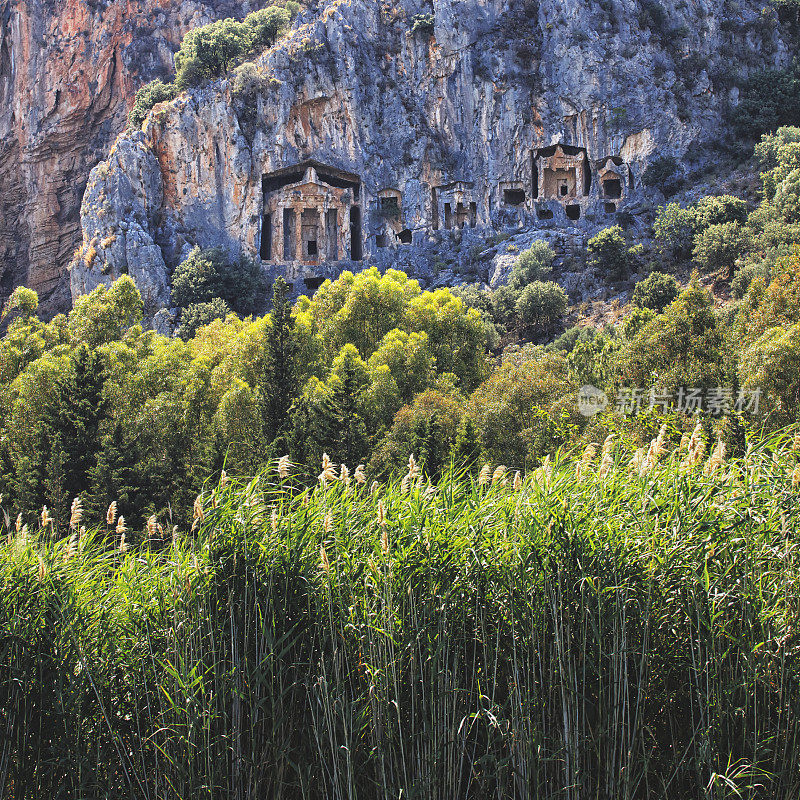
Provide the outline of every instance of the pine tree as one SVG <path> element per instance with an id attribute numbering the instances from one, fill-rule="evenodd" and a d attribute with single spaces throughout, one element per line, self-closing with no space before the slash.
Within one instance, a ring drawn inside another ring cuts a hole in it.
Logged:
<path id="1" fill-rule="evenodd" d="M 70 498 L 87 491 L 91 472 L 96 465 L 100 446 L 99 434 L 107 403 L 103 396 L 104 376 L 99 356 L 83 344 L 71 355 L 71 368 L 57 382 L 56 399 L 45 416 L 44 425 L 53 432 L 52 442 L 58 441 L 63 451 L 64 474 L 63 489 Z M 48 463 L 52 460 L 52 446 L 50 455 Z"/>
<path id="2" fill-rule="evenodd" d="M 264 401 L 264 420 L 267 438 L 271 440 L 287 431 L 292 400 L 298 394 L 297 357 L 297 346 L 294 334 L 294 321 L 291 315 L 291 306 L 288 300 L 288 285 L 280 276 L 274 284 L 273 299 L 273 308 L 271 314 L 272 325 L 267 343 L 264 367 L 261 382 L 261 391 Z"/>

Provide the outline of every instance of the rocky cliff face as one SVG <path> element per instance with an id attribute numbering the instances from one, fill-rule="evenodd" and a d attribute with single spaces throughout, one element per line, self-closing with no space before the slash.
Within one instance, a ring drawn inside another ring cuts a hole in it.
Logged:
<path id="1" fill-rule="evenodd" d="M 147 80 L 170 73 L 173 53 L 186 30 L 222 16 L 239 15 L 264 4 L 242 0 L 73 0 L 0 0 L 0 303 L 16 284 L 24 283 L 39 291 L 47 309 L 58 310 L 70 304 L 66 268 L 81 239 L 79 209 L 90 168 L 107 155 L 111 143 L 125 127 L 127 114 L 137 87 Z"/>
<path id="2" fill-rule="evenodd" d="M 193 245 L 219 245 L 261 258 L 265 269 L 311 285 L 361 257 L 371 263 L 398 263 L 431 279 L 431 248 L 444 239 L 461 247 L 503 227 L 550 230 L 607 225 L 621 210 L 635 213 L 645 193 L 641 177 L 654 157 L 675 157 L 690 177 L 710 162 L 725 130 L 725 111 L 737 101 L 736 79 L 755 69 L 787 63 L 790 55 L 774 13 L 753 0 L 494 0 L 404 0 L 390 5 L 368 0 L 334 0 L 301 16 L 291 35 L 249 68 L 155 108 L 141 132 L 122 136 L 109 159 L 93 171 L 82 208 L 83 246 L 70 271 L 73 297 L 124 272 L 134 273 L 153 310 L 167 301 L 169 272 Z"/>

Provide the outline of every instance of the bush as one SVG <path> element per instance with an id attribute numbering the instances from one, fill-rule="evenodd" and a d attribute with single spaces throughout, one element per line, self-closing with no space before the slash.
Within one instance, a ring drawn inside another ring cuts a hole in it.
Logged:
<path id="1" fill-rule="evenodd" d="M 627 275 L 629 259 L 627 246 L 621 226 L 616 225 L 602 230 L 587 242 L 587 250 L 590 256 L 590 263 L 602 273 L 612 280 L 621 280 Z"/>
<path id="2" fill-rule="evenodd" d="M 670 156 L 662 156 L 649 163 L 642 177 L 642 181 L 646 186 L 659 189 L 667 197 L 672 195 L 679 191 L 683 184 L 683 174 L 676 159 Z"/>
<path id="3" fill-rule="evenodd" d="M 695 245 L 693 251 L 693 258 L 698 267 L 705 272 L 712 272 L 720 270 L 725 270 L 731 273 L 737 259 L 749 249 L 751 238 L 749 232 L 737 222 L 727 222 L 719 224 L 712 225 L 695 237 Z"/>
<path id="4" fill-rule="evenodd" d="M 741 137 L 750 140 L 758 139 L 763 133 L 774 131 L 780 126 L 795 124 L 800 116 L 800 80 L 794 68 L 789 70 L 766 70 L 753 74 L 742 87 L 739 104 L 734 112 L 733 121 Z"/>
<path id="5" fill-rule="evenodd" d="M 637 283 L 633 293 L 632 302 L 635 306 L 652 310 L 659 313 L 677 297 L 680 291 L 680 287 L 675 277 L 659 272 L 652 272 L 646 279 Z"/>
<path id="6" fill-rule="evenodd" d="M 221 298 L 228 306 L 241 315 L 250 315 L 265 304 L 267 289 L 266 278 L 258 265 L 244 256 L 231 263 L 222 247 L 203 250 L 196 246 L 188 256 L 177 268 L 172 278 L 172 299 L 176 306 L 186 308 L 194 304 L 211 302 L 215 298 Z"/>
<path id="7" fill-rule="evenodd" d="M 137 91 L 133 107 L 129 114 L 128 122 L 131 127 L 137 128 L 141 126 L 150 110 L 158 103 L 171 101 L 177 96 L 178 91 L 175 85 L 171 83 L 165 83 L 158 78 L 144 85 Z"/>
<path id="8" fill-rule="evenodd" d="M 287 3 L 285 7 L 272 6 L 248 14 L 242 22 L 227 18 L 187 32 L 175 57 L 176 76 L 175 84 L 180 90 L 197 85 L 204 80 L 223 76 L 239 60 L 273 44 L 289 24 L 293 15 L 299 7 L 296 3 Z"/>
<path id="9" fill-rule="evenodd" d="M 683 208 L 677 203 L 673 202 L 657 210 L 653 228 L 656 248 L 661 255 L 679 258 L 688 258 L 691 254 L 692 242 L 695 231 L 695 217 L 691 209 Z"/>
<path id="10" fill-rule="evenodd" d="M 553 282 L 534 281 L 523 289 L 516 303 L 515 309 L 522 326 L 531 327 L 551 323 L 564 314 L 568 303 L 567 295 L 559 285 Z"/>
<path id="11" fill-rule="evenodd" d="M 217 297 L 208 302 L 194 303 L 181 311 L 180 324 L 176 331 L 177 335 L 186 340 L 193 338 L 200 327 L 204 326 L 216 319 L 224 319 L 232 311 L 225 301 Z"/>
<path id="12" fill-rule="evenodd" d="M 419 32 L 428 34 L 432 34 L 434 32 L 435 22 L 435 14 L 416 14 L 412 16 L 412 24 L 411 31 L 412 33 Z"/>
<path id="13" fill-rule="evenodd" d="M 745 223 L 748 215 L 747 204 L 741 199 L 728 195 L 704 197 L 692 206 L 692 210 L 697 231 L 701 231 L 713 225 L 734 222 Z"/>
<path id="14" fill-rule="evenodd" d="M 531 282 L 540 280 L 550 269 L 555 256 L 553 249 L 547 242 L 539 240 L 533 243 L 531 247 L 520 253 L 512 270 L 508 283 L 514 288 L 520 289 Z"/>
<path id="15" fill-rule="evenodd" d="M 288 8 L 276 6 L 272 6 L 247 14 L 243 22 L 249 38 L 248 46 L 249 50 L 260 50 L 273 45 L 288 26 L 291 20 L 292 14 Z"/>

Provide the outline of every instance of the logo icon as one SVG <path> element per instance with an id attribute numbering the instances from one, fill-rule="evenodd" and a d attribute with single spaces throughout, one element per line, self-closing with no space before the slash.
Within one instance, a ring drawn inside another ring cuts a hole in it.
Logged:
<path id="1" fill-rule="evenodd" d="M 580 414 L 586 417 L 590 417 L 604 410 L 608 407 L 609 403 L 608 397 L 604 391 L 591 385 L 584 385 L 579 390 L 577 400 L 577 407 Z"/>

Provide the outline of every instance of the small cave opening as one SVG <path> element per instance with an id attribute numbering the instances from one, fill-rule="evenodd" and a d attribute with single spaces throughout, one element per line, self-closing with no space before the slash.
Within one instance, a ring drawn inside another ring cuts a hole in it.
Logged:
<path id="1" fill-rule="evenodd" d="M 524 204 L 526 198 L 524 189 L 505 189 L 503 192 L 503 201 L 505 205 L 519 206 Z"/>
<path id="2" fill-rule="evenodd" d="M 546 220 L 552 220 L 554 216 L 553 211 L 548 208 L 541 208 L 537 209 L 537 219 Z"/>
<path id="3" fill-rule="evenodd" d="M 412 232 L 408 229 L 404 229 L 397 234 L 398 241 L 403 244 L 412 244 Z"/>
<path id="4" fill-rule="evenodd" d="M 359 206 L 352 206 L 350 210 L 350 256 L 353 261 L 361 261 L 363 257 L 362 238 L 362 229 L 361 210 Z"/>
<path id="5" fill-rule="evenodd" d="M 272 216 L 269 212 L 263 215 L 260 248 L 260 257 L 262 261 L 270 261 L 272 258 Z"/>
<path id="6" fill-rule="evenodd" d="M 565 210 L 567 218 L 574 221 L 580 219 L 580 206 L 575 204 L 565 206 Z"/>
<path id="7" fill-rule="evenodd" d="M 616 213 L 617 208 L 615 203 L 611 202 L 604 202 L 604 210 L 606 214 L 612 214 Z"/>
<path id="8" fill-rule="evenodd" d="M 375 238 L 375 243 L 377 248 L 386 248 L 388 245 L 387 237 L 386 234 L 377 234 Z"/>
<path id="9" fill-rule="evenodd" d="M 619 199 L 622 195 L 622 184 L 620 178 L 609 178 L 604 180 L 602 184 L 604 197 L 611 199 Z"/>

